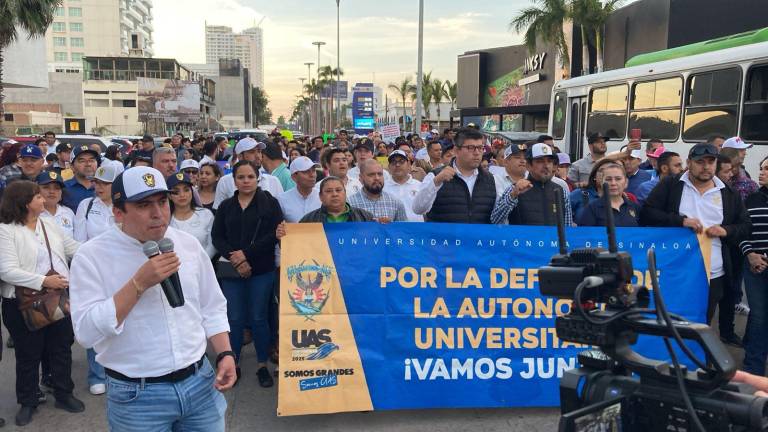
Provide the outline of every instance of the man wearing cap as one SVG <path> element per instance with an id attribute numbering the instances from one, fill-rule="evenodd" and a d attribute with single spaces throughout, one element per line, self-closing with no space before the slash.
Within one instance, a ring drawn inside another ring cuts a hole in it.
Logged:
<path id="1" fill-rule="evenodd" d="M 45 208 L 41 215 L 52 218 L 65 234 L 74 239 L 74 225 L 75 215 L 72 210 L 59 204 L 62 197 L 62 191 L 64 187 L 64 182 L 59 174 L 53 171 L 43 171 L 36 178 L 36 183 L 40 186 L 41 194 L 45 200 Z"/>
<path id="2" fill-rule="evenodd" d="M 640 186 L 652 178 L 651 174 L 647 171 L 639 169 L 642 161 L 643 152 L 641 149 L 631 150 L 624 146 L 621 150 L 623 152 L 628 153 L 622 160 L 626 172 L 628 183 L 626 190 L 626 192 L 636 195 Z"/>
<path id="3" fill-rule="evenodd" d="M 318 191 L 315 187 L 317 176 L 317 169 L 320 165 L 305 156 L 301 156 L 293 160 L 290 167 L 291 177 L 296 186 L 280 194 L 277 198 L 282 210 L 285 222 L 292 223 L 296 223 L 306 214 L 321 207 Z"/>
<path id="4" fill-rule="evenodd" d="M 646 143 L 646 147 L 645 151 L 647 159 L 640 166 L 640 170 L 653 171 L 656 169 L 655 163 L 661 153 L 665 151 L 662 140 L 656 138 L 652 138 Z"/>
<path id="5" fill-rule="evenodd" d="M 364 136 L 354 148 L 353 153 L 355 158 L 356 166 L 350 169 L 347 175 L 351 178 L 359 179 L 360 173 L 360 167 L 365 160 L 372 159 L 374 158 L 374 146 L 372 140 Z M 384 171 L 385 180 L 390 180 L 391 176 L 388 172 Z"/>
<path id="6" fill-rule="evenodd" d="M 575 189 L 575 185 L 567 178 L 567 174 L 571 164 L 570 156 L 566 153 L 557 153 L 558 160 L 558 164 L 556 170 L 556 177 L 566 182 L 568 186 L 568 191 L 569 193 Z M 568 196 L 568 194 L 565 195 Z"/>
<path id="7" fill-rule="evenodd" d="M 590 153 L 586 155 L 572 164 L 569 170 L 568 178 L 579 188 L 588 187 L 588 181 L 594 163 L 604 157 L 607 151 L 606 138 L 599 134 L 593 134 L 588 137 L 588 145 Z"/>
<path id="8" fill-rule="evenodd" d="M 193 159 L 188 159 L 183 161 L 180 165 L 179 171 L 188 176 L 193 186 L 197 186 L 198 181 L 198 177 L 200 165 L 198 162 Z"/>
<path id="9" fill-rule="evenodd" d="M 638 200 L 638 204 L 643 205 L 648 196 L 660 181 L 668 177 L 674 177 L 680 174 L 683 170 L 682 160 L 677 152 L 663 151 L 657 159 L 656 164 L 655 176 L 641 185 L 638 189 L 635 195 Z"/>
<path id="10" fill-rule="evenodd" d="M 85 145 L 80 145 L 74 148 L 73 153 L 72 169 L 74 174 L 73 178 L 65 182 L 65 188 L 62 201 L 62 204 L 75 211 L 82 200 L 95 196 L 94 195 L 93 177 L 100 161 L 100 157 L 99 153 Z"/>
<path id="11" fill-rule="evenodd" d="M 493 176 L 488 172 L 480 167 L 482 160 L 484 135 L 477 130 L 470 128 L 463 128 L 455 135 L 455 158 L 445 166 L 432 172 L 425 177 L 412 205 L 414 213 L 425 215 L 425 221 L 464 223 L 490 223 L 491 215 L 496 199 L 496 188 Z"/>
<path id="12" fill-rule="evenodd" d="M 383 190 L 384 188 L 384 170 L 380 163 L 374 159 L 368 159 L 359 164 L 360 172 L 360 180 L 363 185 L 363 189 L 349 198 L 349 204 L 354 207 L 362 209 L 367 211 L 373 215 L 375 220 L 383 223 L 407 221 L 407 217 L 403 202 Z"/>
<path id="13" fill-rule="evenodd" d="M 195 237 L 169 226 L 170 213 L 167 184 L 157 169 L 137 166 L 119 174 L 112 186 L 115 219 L 118 225 L 82 246 L 72 261 L 70 286 L 72 319 L 75 335 L 82 346 L 96 349 L 98 362 L 105 367 L 108 381 L 107 419 L 111 431 L 171 430 L 225 431 L 226 400 L 220 392 L 230 389 L 236 380 L 234 357 L 229 341 L 226 301 L 217 282 L 209 257 Z M 159 284 L 174 273 L 178 275 L 185 302 L 181 307 L 171 308 Z M 174 250 L 147 259 L 142 248 L 143 242 L 158 241 L 164 238 L 172 239 Z M 212 366 L 205 355 L 208 342 L 218 355 Z M 103 265 L 105 255 L 120 266 Z"/>
<path id="14" fill-rule="evenodd" d="M 526 158 L 528 174 L 527 179 L 519 180 L 508 187 L 497 201 L 490 221 L 495 224 L 502 224 L 506 222 L 513 225 L 557 225 L 557 220 L 554 205 L 559 193 L 563 210 L 563 221 L 566 226 L 573 226 L 572 214 L 566 210 L 569 206 L 566 200 L 567 194 L 562 187 L 552 181 L 559 158 L 548 145 L 541 143 L 536 143 L 526 150 Z"/>
<path id="15" fill-rule="evenodd" d="M 73 146 L 69 143 L 61 143 L 56 146 L 55 151 L 57 158 L 49 167 L 48 170 L 53 170 L 60 174 L 65 182 L 74 176 L 70 166 L 71 164 Z"/>
<path id="16" fill-rule="evenodd" d="M 423 216 L 413 212 L 412 205 L 413 201 L 421 186 L 421 182 L 411 176 L 411 162 L 406 153 L 402 150 L 397 149 L 388 156 L 388 169 L 391 175 L 391 180 L 385 182 L 384 190 L 403 203 L 408 221 L 413 222 L 423 222 Z"/>
<path id="17" fill-rule="evenodd" d="M 712 239 L 711 247 L 707 323 L 711 321 L 715 308 L 723 294 L 729 279 L 733 272 L 730 249 L 738 247 L 739 242 L 749 234 L 750 226 L 750 219 L 738 194 L 724 184 L 715 174 L 718 151 L 714 145 L 700 142 L 690 149 L 687 162 L 688 171 L 679 176 L 664 178 L 650 193 L 641 211 L 641 225 L 653 226 L 688 227 L 698 234 L 704 233 Z"/>
<path id="18" fill-rule="evenodd" d="M 278 144 L 271 142 L 267 143 L 262 153 L 262 167 L 271 175 L 275 177 L 279 180 L 284 191 L 287 191 L 295 187 L 295 183 L 292 179 L 292 175 L 288 169 L 287 165 L 283 157 L 284 154 Z"/>
<path id="19" fill-rule="evenodd" d="M 249 136 L 240 140 L 235 147 L 235 152 L 238 158 L 242 160 L 248 160 L 254 162 L 257 166 L 261 166 L 262 160 L 262 150 L 266 147 L 264 143 L 259 142 Z M 233 196 L 236 189 L 233 177 L 231 173 L 222 177 L 217 184 L 213 208 L 216 210 L 222 201 Z M 284 191 L 279 180 L 273 176 L 260 170 L 258 174 L 258 187 L 276 197 Z"/>
<path id="20" fill-rule="evenodd" d="M 749 174 L 745 169 L 743 163 L 745 161 L 747 149 L 751 148 L 753 144 L 749 144 L 745 142 L 739 137 L 731 137 L 723 142 L 722 147 L 723 149 L 728 148 L 732 148 L 738 151 L 741 163 L 740 168 L 741 173 L 746 177 L 751 178 Z"/>
<path id="21" fill-rule="evenodd" d="M 36 177 L 42 171 L 44 163 L 42 152 L 38 146 L 32 144 L 28 144 L 20 148 L 17 162 L 13 165 L 9 165 L 7 169 L 0 170 L 0 197 L 1 197 L 5 187 L 10 183 L 17 180 L 26 180 L 35 181 Z"/>
<path id="22" fill-rule="evenodd" d="M 131 160 L 138 158 L 147 158 L 151 159 L 155 148 L 154 139 L 151 135 L 144 135 L 139 143 L 140 148 L 134 149 L 130 154 Z"/>

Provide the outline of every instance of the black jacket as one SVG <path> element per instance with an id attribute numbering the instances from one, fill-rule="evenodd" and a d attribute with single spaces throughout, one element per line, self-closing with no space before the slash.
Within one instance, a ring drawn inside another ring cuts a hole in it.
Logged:
<path id="1" fill-rule="evenodd" d="M 650 193 L 641 211 L 641 224 L 646 226 L 673 227 L 681 227 L 685 218 L 679 211 L 684 185 L 680 175 L 673 177 L 668 177 L 661 181 Z M 723 221 L 721 225 L 727 232 L 727 236 L 721 239 L 724 270 L 729 277 L 734 275 L 737 270 L 732 259 L 732 251 L 738 250 L 739 243 L 750 235 L 751 223 L 748 214 L 738 193 L 726 185 L 721 191 L 723 211 Z"/>
<path id="2" fill-rule="evenodd" d="M 278 201 L 267 192 L 258 189 L 247 208 L 242 209 L 238 201 L 238 190 L 234 196 L 223 201 L 216 212 L 212 229 L 212 238 L 213 244 L 221 255 L 227 258 L 232 251 L 239 250 L 243 251 L 252 270 L 253 276 L 275 270 L 275 246 L 278 241 L 276 237 L 276 228 L 283 220 L 283 215 Z"/>
<path id="3" fill-rule="evenodd" d="M 478 173 L 471 196 L 466 183 L 457 175 L 443 183 L 437 194 L 433 204 L 425 219 L 430 222 L 472 223 L 491 224 L 491 214 L 495 205 L 496 195 L 495 181 L 492 175 L 482 168 L 478 168 Z M 435 175 L 439 174 L 445 167 L 441 167 L 433 171 Z"/>
<path id="4" fill-rule="evenodd" d="M 328 213 L 327 209 L 322 205 L 320 208 L 305 215 L 299 222 L 302 223 L 325 223 L 327 219 Z M 349 206 L 350 209 L 349 214 L 348 222 L 370 222 L 374 221 L 373 216 L 371 213 L 365 210 Z"/>

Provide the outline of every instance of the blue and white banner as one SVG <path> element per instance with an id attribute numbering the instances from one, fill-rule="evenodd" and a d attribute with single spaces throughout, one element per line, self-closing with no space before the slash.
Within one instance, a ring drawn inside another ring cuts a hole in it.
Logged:
<path id="1" fill-rule="evenodd" d="M 547 264 L 558 249 L 555 227 L 545 227 L 410 223 L 290 224 L 282 244 L 279 415 L 288 415 L 362 410 L 465 407 L 559 406 L 559 379 L 565 370 L 576 367 L 576 353 L 588 348 L 557 339 L 553 317 L 568 313 L 571 301 L 540 296 L 538 286 L 538 268 Z M 668 309 L 693 321 L 704 321 L 707 297 L 707 280 L 703 256 L 697 237 L 688 229 L 618 228 L 619 249 L 632 254 L 636 284 L 650 286 L 645 253 L 655 247 L 660 283 Z M 604 228 L 567 228 L 568 248 L 606 247 Z M 648 357 L 666 359 L 662 341 L 641 339 L 636 348 Z"/>

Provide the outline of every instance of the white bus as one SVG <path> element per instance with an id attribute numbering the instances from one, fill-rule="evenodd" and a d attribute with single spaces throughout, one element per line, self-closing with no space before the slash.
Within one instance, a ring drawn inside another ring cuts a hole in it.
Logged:
<path id="1" fill-rule="evenodd" d="M 663 140 L 666 149 L 677 152 L 685 159 L 691 146 L 719 135 L 726 137 L 739 136 L 746 142 L 754 145 L 747 153 L 745 167 L 756 180 L 760 161 L 768 155 L 768 28 L 756 31 L 635 57 L 627 64 L 644 64 L 561 81 L 553 86 L 550 109 L 549 130 L 559 148 L 577 159 L 588 152 L 587 137 L 596 132 L 608 137 L 608 151 L 617 150 L 628 142 L 629 130 L 641 128 L 643 142 L 655 137 Z"/>

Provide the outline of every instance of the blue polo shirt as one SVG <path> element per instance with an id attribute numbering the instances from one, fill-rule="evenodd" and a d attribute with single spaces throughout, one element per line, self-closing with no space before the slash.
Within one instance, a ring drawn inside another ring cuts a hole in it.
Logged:
<path id="1" fill-rule="evenodd" d="M 606 211 L 603 199 L 596 199 L 589 203 L 576 220 L 577 225 L 582 226 L 606 226 L 607 222 L 606 217 Z M 624 203 L 621 205 L 619 210 L 613 209 L 613 214 L 615 225 L 622 227 L 635 227 L 639 226 L 640 207 L 635 203 L 624 197 Z"/>
<path id="2" fill-rule="evenodd" d="M 628 177 L 628 185 L 625 191 L 637 195 L 639 189 L 641 185 L 651 179 L 651 174 L 647 171 L 639 169 L 636 173 Z"/>
<path id="3" fill-rule="evenodd" d="M 65 186 L 63 192 L 61 204 L 69 208 L 74 212 L 76 212 L 78 206 L 82 200 L 95 196 L 95 191 L 94 187 L 88 188 L 85 187 L 74 178 L 64 182 Z"/>

